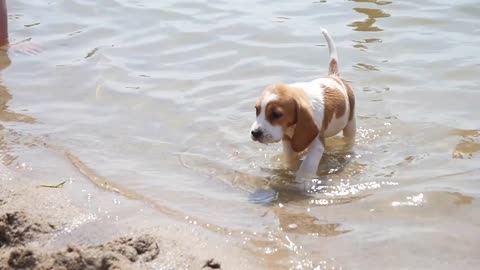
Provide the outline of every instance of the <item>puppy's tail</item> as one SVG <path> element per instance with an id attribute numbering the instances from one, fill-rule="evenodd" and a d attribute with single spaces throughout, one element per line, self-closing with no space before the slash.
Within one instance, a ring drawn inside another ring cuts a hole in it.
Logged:
<path id="1" fill-rule="evenodd" d="M 327 30 L 322 28 L 322 33 L 324 36 L 327 42 L 328 46 L 330 59 L 329 60 L 329 66 L 328 75 L 339 75 L 338 66 L 338 60 L 337 51 L 334 43 L 332 38 L 328 32 Z"/>

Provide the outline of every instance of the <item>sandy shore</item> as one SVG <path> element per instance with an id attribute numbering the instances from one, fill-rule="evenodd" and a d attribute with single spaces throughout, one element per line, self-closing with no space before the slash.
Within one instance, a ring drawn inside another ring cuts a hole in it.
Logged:
<path id="1" fill-rule="evenodd" d="M 155 227 L 127 233 L 106 241 L 100 237 L 100 243 L 89 245 L 76 240 L 86 237 L 95 230 L 80 230 L 75 237 L 64 237 L 70 233 L 79 219 L 85 220 L 88 216 L 88 211 L 72 204 L 63 188 L 52 188 L 36 186 L 0 163 L 0 269 L 103 269 L 219 269 L 223 266 L 215 258 L 203 257 L 201 253 L 190 245 L 194 244 L 178 240 L 176 236 L 168 237 L 168 233 L 163 233 L 161 228 Z"/>
<path id="2" fill-rule="evenodd" d="M 51 244 L 54 237 L 71 226 L 73 221 L 86 214 L 81 210 L 70 203 L 60 187 L 54 190 L 37 186 L 33 187 L 25 183 L 1 164 L 0 199 L 0 258 L 0 269 L 124 269 L 136 269 L 153 268 L 162 258 L 162 250 L 171 250 L 172 241 L 163 241 L 158 236 L 148 233 L 132 235 L 118 238 L 103 244 L 88 246 L 79 245 L 72 243 L 56 250 Z M 190 256 L 183 256 L 177 259 L 178 266 L 192 267 L 193 269 L 202 267 L 202 261 Z M 55 205 L 55 210 L 50 206 Z"/>

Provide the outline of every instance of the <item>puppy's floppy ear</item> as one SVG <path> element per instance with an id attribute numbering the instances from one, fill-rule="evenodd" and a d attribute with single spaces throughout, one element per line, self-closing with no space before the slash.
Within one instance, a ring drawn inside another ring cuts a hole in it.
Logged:
<path id="1" fill-rule="evenodd" d="M 297 114 L 296 124 L 294 132 L 292 139 L 292 149 L 296 152 L 301 152 L 307 148 L 311 143 L 317 137 L 319 133 L 319 129 L 314 121 L 313 116 L 306 103 L 305 102 L 297 101 L 296 108 L 296 116 Z"/>

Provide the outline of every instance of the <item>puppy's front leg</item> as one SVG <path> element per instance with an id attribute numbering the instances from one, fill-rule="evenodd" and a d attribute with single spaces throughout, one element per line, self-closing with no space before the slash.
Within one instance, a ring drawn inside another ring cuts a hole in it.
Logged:
<path id="1" fill-rule="evenodd" d="M 282 141 L 283 145 L 283 150 L 287 167 L 290 170 L 296 170 L 298 167 L 298 159 L 297 155 L 293 150 L 291 144 L 291 140 L 287 138 L 286 140 L 285 137 Z"/>
<path id="2" fill-rule="evenodd" d="M 317 172 L 320 161 L 324 151 L 324 146 L 323 141 L 321 137 L 317 137 L 311 144 L 308 149 L 304 160 L 300 166 L 300 169 L 298 170 L 296 180 L 301 180 L 306 177 L 315 177 Z"/>

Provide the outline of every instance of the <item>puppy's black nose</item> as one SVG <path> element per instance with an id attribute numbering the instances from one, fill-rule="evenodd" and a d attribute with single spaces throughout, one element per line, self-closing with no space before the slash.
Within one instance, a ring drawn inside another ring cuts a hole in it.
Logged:
<path id="1" fill-rule="evenodd" d="M 255 138 L 258 138 L 262 136 L 263 132 L 261 130 L 257 129 L 251 131 L 251 135 Z"/>

